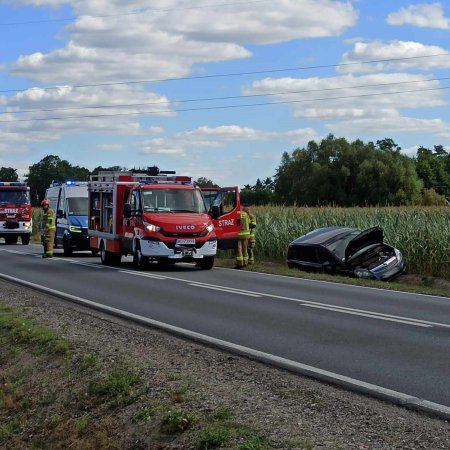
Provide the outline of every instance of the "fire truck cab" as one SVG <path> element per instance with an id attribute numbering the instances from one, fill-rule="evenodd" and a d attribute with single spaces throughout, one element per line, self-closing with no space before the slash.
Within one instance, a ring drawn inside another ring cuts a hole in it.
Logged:
<path id="1" fill-rule="evenodd" d="M 16 244 L 19 236 L 23 245 L 28 245 L 29 243 L 32 231 L 32 212 L 30 200 L 30 189 L 24 182 L 0 182 L 0 238 L 4 238 L 6 244 Z"/>
<path id="2" fill-rule="evenodd" d="M 119 264 L 123 255 L 133 255 L 133 262 L 136 267 L 145 267 L 152 261 L 164 264 L 179 262 L 196 262 L 197 266 L 207 270 L 212 268 L 218 247 L 230 246 L 229 240 L 234 237 L 236 243 L 239 228 L 238 221 L 240 206 L 238 186 L 234 188 L 234 200 L 224 209 L 217 201 L 207 209 L 202 191 L 188 176 L 178 176 L 173 172 L 160 172 L 158 168 L 154 167 L 143 173 L 123 172 L 101 172 L 97 175 L 92 176 L 88 184 L 89 201 L 88 232 L 91 248 L 99 250 L 102 264 Z M 227 220 L 228 227 L 223 223 L 221 228 L 215 228 L 221 220 Z M 219 189 L 216 195 L 222 199 L 222 193 Z M 226 197 L 231 202 L 231 193 Z"/>

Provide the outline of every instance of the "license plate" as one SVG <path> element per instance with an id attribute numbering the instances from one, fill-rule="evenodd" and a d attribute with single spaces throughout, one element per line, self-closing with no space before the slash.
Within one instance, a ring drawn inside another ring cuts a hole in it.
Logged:
<path id="1" fill-rule="evenodd" d="M 195 244 L 195 239 L 177 239 L 176 242 L 177 245 L 191 245 Z"/>

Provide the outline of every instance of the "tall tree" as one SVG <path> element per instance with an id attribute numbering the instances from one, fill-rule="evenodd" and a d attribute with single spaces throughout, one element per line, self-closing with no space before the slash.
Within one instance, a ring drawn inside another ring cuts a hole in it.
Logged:
<path id="1" fill-rule="evenodd" d="M 0 170 L 0 181 L 10 182 L 14 182 L 19 180 L 17 172 L 17 170 L 11 167 L 1 167 Z"/>
<path id="2" fill-rule="evenodd" d="M 211 180 L 204 177 L 199 177 L 196 181 L 197 184 L 201 187 L 211 187 L 218 188 L 219 186 Z"/>
<path id="3" fill-rule="evenodd" d="M 416 170 L 418 175 L 423 182 L 426 189 L 433 189 L 438 194 L 450 197 L 450 153 L 447 153 L 442 145 L 438 145 L 432 150 L 422 147 L 417 150 L 416 163 Z"/>
<path id="4" fill-rule="evenodd" d="M 48 155 L 38 162 L 29 167 L 29 172 L 27 176 L 27 181 L 30 187 L 32 202 L 36 205 L 44 198 L 46 189 L 48 188 L 53 180 L 63 181 L 67 179 L 81 180 L 82 181 L 87 180 L 90 172 L 85 167 L 73 166 L 66 160 L 61 160 L 58 156 L 52 155 Z"/>
<path id="5" fill-rule="evenodd" d="M 291 155 L 285 153 L 275 176 L 275 197 L 278 202 L 285 204 L 308 205 L 332 205 L 350 206 L 359 205 L 412 204 L 420 201 L 422 185 L 416 174 L 413 160 L 399 153 L 400 147 L 391 139 L 385 139 L 374 144 L 370 142 L 366 144 L 359 140 L 350 143 L 345 139 L 330 135 L 318 144 L 312 141 L 304 149 L 296 148 Z"/>

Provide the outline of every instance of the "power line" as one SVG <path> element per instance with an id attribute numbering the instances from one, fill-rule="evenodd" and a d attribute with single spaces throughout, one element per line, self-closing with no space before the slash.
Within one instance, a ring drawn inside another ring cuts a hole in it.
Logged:
<path id="1" fill-rule="evenodd" d="M 285 95 L 331 91 L 366 88 L 400 85 L 418 83 L 425 83 L 435 81 L 439 81 L 450 80 L 450 77 L 444 77 L 440 78 L 436 78 L 417 80 L 392 82 L 388 83 L 369 84 L 363 85 L 345 86 L 330 88 L 290 91 L 233 96 L 213 97 L 205 98 L 187 99 L 156 102 L 147 102 L 126 104 L 106 105 L 96 105 L 72 107 L 52 108 L 46 108 L 25 110 L 0 112 L 0 115 L 11 114 L 18 114 L 38 112 L 44 112 L 63 111 L 87 109 L 109 109 L 127 107 L 131 107 L 155 105 L 170 104 L 195 102 L 225 100 L 233 100 L 237 99 Z"/>
<path id="2" fill-rule="evenodd" d="M 76 17 L 53 19 L 47 19 L 31 21 L 0 23 L 0 27 L 5 26 L 26 25 L 47 23 L 66 22 L 72 21 L 77 18 L 83 17 L 90 18 L 102 18 L 121 17 L 144 14 L 147 13 L 163 13 L 177 11 L 211 8 L 216 8 L 226 6 L 235 6 L 258 3 L 268 2 L 270 0 L 247 0 L 245 1 L 201 5 L 186 7 L 182 7 L 163 9 L 140 8 L 140 9 L 127 12 L 112 14 L 97 15 L 81 14 Z"/>
<path id="3" fill-rule="evenodd" d="M 0 93 L 23 92 L 35 90 L 56 90 L 62 87 L 74 89 L 82 88 L 134 84 L 145 84 L 175 81 L 180 81 L 217 78 L 251 75 L 258 75 L 272 73 L 278 73 L 291 71 L 308 70 L 327 68 L 344 67 L 356 65 L 369 64 L 384 62 L 404 61 L 425 58 L 429 58 L 446 56 L 450 56 L 450 52 L 437 54 L 408 57 L 383 59 L 344 63 L 331 64 L 311 66 L 300 66 L 291 68 L 273 69 L 258 71 L 254 71 L 204 75 L 158 79 L 131 81 L 110 82 L 104 83 L 57 86 L 41 87 L 36 87 L 24 89 L 18 89 L 0 90 Z"/>
<path id="4" fill-rule="evenodd" d="M 443 90 L 450 89 L 450 86 L 446 87 L 443 87 L 424 89 L 400 91 L 383 93 L 376 93 L 347 96 L 331 97 L 285 101 L 275 102 L 269 102 L 234 105 L 223 105 L 206 107 L 151 111 L 136 112 L 93 115 L 67 116 L 63 117 L 51 117 L 27 119 L 2 120 L 0 123 L 29 122 L 39 121 L 62 120 L 66 120 L 90 118 L 97 118 L 108 117 L 147 115 L 180 112 L 201 111 L 225 109 L 234 109 L 248 107 L 277 105 L 284 104 L 292 104 L 310 102 L 345 99 L 369 97 L 385 95 L 392 95 L 410 93 L 432 91 Z M 312 116 L 304 118 L 317 118 L 316 116 Z"/>

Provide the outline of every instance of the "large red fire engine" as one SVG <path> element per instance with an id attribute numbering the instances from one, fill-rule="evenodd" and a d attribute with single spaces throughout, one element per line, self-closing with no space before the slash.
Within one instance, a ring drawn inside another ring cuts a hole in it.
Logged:
<path id="1" fill-rule="evenodd" d="M 198 267 L 208 270 L 213 267 L 215 256 L 218 248 L 225 249 L 235 247 L 239 228 L 239 218 L 240 203 L 238 187 L 223 188 L 208 192 L 208 209 L 201 189 L 188 176 L 176 176 L 174 172 L 160 172 L 158 168 L 154 167 L 143 173 L 104 171 L 92 176 L 88 183 L 89 205 L 89 229 L 90 245 L 93 250 L 99 250 L 102 264 L 119 264 L 123 255 L 132 255 L 135 267 L 145 267 L 151 260 L 161 264 L 179 262 L 196 262 Z"/>
<path id="2" fill-rule="evenodd" d="M 30 201 L 30 189 L 24 182 L 0 182 L 0 237 L 5 239 L 6 244 L 16 244 L 20 235 L 22 244 L 28 245 L 29 243 L 32 231 L 32 211 Z"/>

